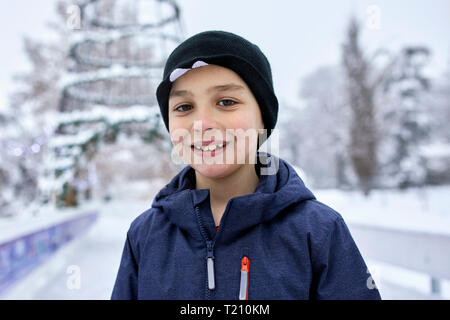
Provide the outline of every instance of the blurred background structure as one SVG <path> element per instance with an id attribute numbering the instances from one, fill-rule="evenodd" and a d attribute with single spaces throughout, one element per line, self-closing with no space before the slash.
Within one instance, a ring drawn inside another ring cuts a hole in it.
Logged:
<path id="1" fill-rule="evenodd" d="M 37 299 L 108 299 L 111 292 L 128 226 L 135 217 L 150 207 L 153 196 L 182 168 L 172 162 L 169 136 L 160 117 L 155 94 L 167 56 L 182 40 L 200 31 L 218 29 L 235 32 L 258 44 L 271 61 L 275 87 L 280 103 L 278 124 L 279 155 L 293 165 L 318 199 L 342 213 L 385 299 L 450 299 L 450 131 L 450 43 L 447 34 L 450 29 L 450 4 L 445 1 L 435 1 L 432 6 L 424 0 L 391 2 L 383 1 L 355 1 L 277 4 L 271 1 L 248 2 L 202 3 L 186 0 L 49 0 L 2 9 L 6 48 L 0 59 L 4 72 L 0 84 L 0 298 Z M 19 27 L 11 24 L 19 13 L 31 20 L 22 19 Z"/>

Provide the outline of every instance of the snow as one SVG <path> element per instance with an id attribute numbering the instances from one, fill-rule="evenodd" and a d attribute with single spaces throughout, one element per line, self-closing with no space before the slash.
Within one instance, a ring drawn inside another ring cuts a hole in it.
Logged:
<path id="1" fill-rule="evenodd" d="M 74 135 L 60 135 L 52 137 L 49 142 L 48 147 L 50 148 L 54 148 L 72 146 L 77 146 L 86 144 L 90 140 L 99 133 L 99 130 L 91 129 L 86 129 L 83 131 L 81 131 Z"/>
<path id="2" fill-rule="evenodd" d="M 25 212 L 22 214 L 6 219 L 0 219 L 0 243 L 4 243 L 8 241 L 31 233 L 34 231 L 44 229 L 62 222 L 80 217 L 88 213 L 96 210 L 95 206 L 90 205 L 81 210 L 78 208 L 56 209 L 50 206 L 45 206 L 38 208 L 34 207 L 22 208 L 24 210 L 29 210 L 29 212 Z"/>
<path id="3" fill-rule="evenodd" d="M 127 230 L 132 220 L 151 206 L 152 196 L 165 185 L 165 180 L 157 179 L 152 181 L 137 181 L 131 184 L 125 184 L 114 192 L 113 200 L 109 202 L 98 201 L 83 205 L 81 211 L 95 208 L 99 209 L 100 213 L 97 223 L 84 234 L 63 247 L 46 262 L 31 272 L 4 295 L 2 299 L 109 299 L 111 294 L 120 261 Z M 333 190 L 312 190 L 318 199 L 341 213 L 351 230 L 352 223 L 387 226 L 391 228 L 421 230 L 429 232 L 450 234 L 450 214 L 447 209 L 450 204 L 450 186 L 445 187 L 429 187 L 425 189 L 413 189 L 405 192 L 395 191 L 374 191 L 370 197 L 366 198 L 358 193 Z M 385 263 L 366 259 L 368 267 L 381 293 L 383 299 L 450 299 L 450 281 L 441 279 L 441 295 L 430 292 L 430 279 L 428 275 Z M 73 288 L 69 284 L 72 275 L 71 270 L 79 270 L 80 284 L 79 288 Z M 47 217 L 56 213 L 48 211 Z M 5 224 L 1 230 L 9 229 Z M 22 222 L 30 221 L 22 217 Z M 10 223 L 9 228 L 13 228 L 14 223 Z M 130 198 L 131 193 L 134 197 Z"/>
<path id="4" fill-rule="evenodd" d="M 60 159 L 55 159 L 46 167 L 51 170 L 60 170 L 70 168 L 74 166 L 75 165 L 75 161 L 74 158 L 58 158 Z"/>
<path id="5" fill-rule="evenodd" d="M 358 192 L 334 190 L 321 190 L 313 191 L 317 199 L 334 209 L 342 215 L 351 233 L 353 225 L 360 225 L 377 226 L 397 230 L 424 232 L 433 234 L 450 235 L 450 213 L 448 209 L 450 205 L 450 186 L 441 186 L 439 187 L 413 188 L 405 191 L 393 190 L 374 190 L 368 198 Z M 431 279 L 429 275 L 383 262 L 366 259 L 368 267 L 381 293 L 383 299 L 450 299 L 450 279 L 441 279 L 441 296 L 431 293 L 430 283 Z"/>
<path id="6" fill-rule="evenodd" d="M 429 233 L 450 235 L 450 213 L 448 209 L 450 206 L 450 186 L 444 186 L 440 187 L 412 188 L 406 191 L 392 190 L 383 190 L 385 191 L 374 190 L 367 199 L 359 192 L 355 191 L 321 190 L 314 192 L 318 200 L 328 205 L 340 213 L 346 222 L 369 225 L 379 226 L 393 229 L 421 231 Z"/>
<path id="7" fill-rule="evenodd" d="M 366 259 L 365 261 L 375 281 L 383 300 L 429 300 L 450 299 L 450 281 L 446 280 L 441 281 L 441 296 L 431 292 L 430 283 L 430 277 L 423 273 L 413 271 L 408 269 L 377 261 Z"/>
<path id="8" fill-rule="evenodd" d="M 99 122 L 101 121 L 111 125 L 127 122 L 144 122 L 157 117 L 159 110 L 156 106 L 150 106 L 136 105 L 130 106 L 125 109 L 116 109 L 116 110 L 100 105 L 94 105 L 89 111 L 75 111 L 64 113 L 59 116 L 59 124 L 67 124 L 79 122 Z M 86 132 L 79 132 L 81 142 L 70 144 L 83 144 L 92 136 L 98 132 Z M 51 146 L 54 147 L 61 145 L 68 144 L 64 141 L 60 143 L 52 142 Z M 57 139 L 65 140 L 68 137 L 59 137 L 58 135 Z"/>
<path id="9" fill-rule="evenodd" d="M 63 75 L 58 83 L 60 88 L 63 88 L 82 83 L 98 81 L 107 79 L 123 77 L 125 78 L 138 77 L 148 77 L 157 79 L 160 75 L 160 71 L 151 69 L 144 69 L 137 67 L 133 67 L 127 68 L 119 64 L 115 64 L 110 67 L 94 71 L 89 71 L 77 73 L 66 73 Z"/>
<path id="10" fill-rule="evenodd" d="M 1 299 L 63 299 L 67 300 L 74 299 L 109 299 L 111 294 L 119 264 L 127 230 L 132 220 L 150 206 L 148 201 L 140 202 L 116 202 L 107 204 L 96 203 L 101 209 L 101 213 L 96 224 L 89 229 L 84 235 L 64 246 L 46 262 L 28 274 L 24 279 L 5 294 Z M 80 272 L 80 286 L 73 288 L 67 283 L 70 279 L 70 269 L 75 268 Z"/>
<path id="11" fill-rule="evenodd" d="M 421 154 L 426 157 L 429 158 L 443 158 L 450 159 L 450 144 L 446 143 L 432 143 L 434 144 L 425 145 L 421 147 Z"/>
<path id="12" fill-rule="evenodd" d="M 1 299 L 109 299 L 111 294 L 118 269 L 127 231 L 133 219 L 150 207 L 154 195 L 163 187 L 166 182 L 160 179 L 150 181 L 138 181 L 126 184 L 128 192 L 114 193 L 114 201 L 107 202 L 95 201 L 83 204 L 79 209 L 66 209 L 67 214 L 62 214 L 58 210 L 47 208 L 41 210 L 42 218 L 22 217 L 8 223 L 0 221 L 1 230 L 11 229 L 11 233 L 21 233 L 22 228 L 40 227 L 46 223 L 53 224 L 59 216 L 63 219 L 80 212 L 91 211 L 95 209 L 99 211 L 97 222 L 83 235 L 67 244 L 60 249 L 44 263 L 32 271 L 18 283 L 11 287 Z M 78 289 L 69 285 L 71 270 L 78 270 L 81 277 L 80 285 Z M 134 194 L 134 197 L 119 198 L 120 193 L 122 196 Z"/>

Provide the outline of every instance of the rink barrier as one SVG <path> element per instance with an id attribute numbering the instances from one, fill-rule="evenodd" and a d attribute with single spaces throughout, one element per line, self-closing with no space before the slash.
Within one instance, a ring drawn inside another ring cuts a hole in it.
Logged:
<path id="1" fill-rule="evenodd" d="M 92 224 L 98 219 L 98 212 L 92 211 L 78 216 L 32 232 L 10 240 L 0 244 L 0 296 L 15 282 L 28 274 L 34 268 L 47 259 L 66 243 L 87 231 Z"/>
<path id="2" fill-rule="evenodd" d="M 404 230 L 379 226 L 372 226 L 354 223 L 349 223 L 349 228 L 354 239 L 364 258 L 368 258 L 376 260 L 415 271 L 421 272 L 429 275 L 431 279 L 431 292 L 435 294 L 441 294 L 441 280 L 445 279 L 450 281 L 450 235 L 444 234 L 436 234 L 428 232 L 409 230 Z"/>

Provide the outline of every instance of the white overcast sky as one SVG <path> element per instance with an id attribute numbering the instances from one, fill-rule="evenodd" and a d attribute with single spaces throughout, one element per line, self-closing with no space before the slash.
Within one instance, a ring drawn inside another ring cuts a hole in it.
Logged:
<path id="1" fill-rule="evenodd" d="M 408 44 L 416 44 L 427 45 L 433 52 L 430 70 L 435 74 L 439 74 L 450 67 L 450 0 L 392 0 L 388 1 L 344 0 L 337 1 L 327 0 L 304 1 L 290 0 L 232 0 L 222 1 L 178 0 L 182 13 L 186 37 L 207 30 L 224 30 L 239 34 L 258 45 L 268 57 L 272 67 L 275 89 L 280 102 L 298 103 L 298 93 L 301 79 L 319 66 L 340 63 L 340 50 L 349 16 L 353 14 L 365 24 L 368 20 L 368 7 L 375 5 L 380 9 L 380 30 L 364 26 L 362 37 L 367 50 L 383 46 L 394 50 Z M 13 73 L 27 68 L 27 62 L 23 52 L 21 37 L 27 35 L 37 38 L 43 38 L 47 29 L 44 24 L 55 16 L 54 0 L 15 0 L 13 1 L 0 1 L 1 46 L 0 55 L 0 108 L 7 102 L 7 95 L 12 89 L 11 77 Z"/>

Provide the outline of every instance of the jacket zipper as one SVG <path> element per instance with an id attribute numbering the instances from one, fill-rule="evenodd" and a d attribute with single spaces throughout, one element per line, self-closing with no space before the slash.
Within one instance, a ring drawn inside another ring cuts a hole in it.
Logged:
<path id="1" fill-rule="evenodd" d="M 214 242 L 212 241 L 207 241 L 207 267 L 208 289 L 210 290 L 214 290 L 215 288 L 215 282 L 214 263 L 214 256 L 213 252 Z"/>
<path id="2" fill-rule="evenodd" d="M 250 260 L 245 255 L 241 260 L 241 271 L 240 284 L 239 299 L 242 300 L 248 300 L 248 296 L 249 276 L 249 268 Z"/>
<path id="3" fill-rule="evenodd" d="M 206 264 L 207 270 L 207 283 L 206 298 L 210 300 L 210 292 L 215 289 L 215 283 L 214 260 L 214 247 L 215 241 L 209 239 L 209 237 L 205 231 L 203 223 L 200 214 L 198 206 L 195 206 L 196 213 L 198 222 L 200 226 L 201 233 L 206 242 L 207 248 Z"/>

